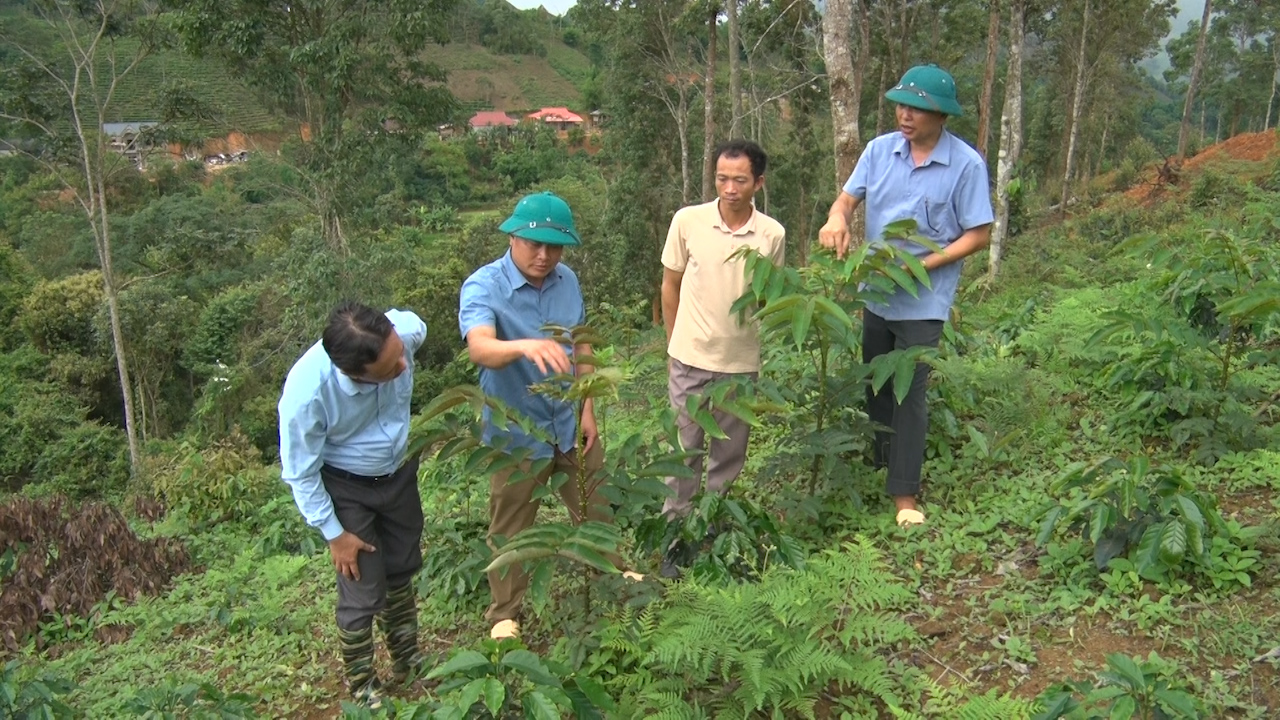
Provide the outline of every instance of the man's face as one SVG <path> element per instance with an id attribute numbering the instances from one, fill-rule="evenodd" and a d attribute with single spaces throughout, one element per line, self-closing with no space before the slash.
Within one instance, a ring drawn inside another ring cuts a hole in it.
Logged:
<path id="1" fill-rule="evenodd" d="M 922 110 L 907 105 L 897 104 L 896 109 L 896 116 L 899 129 L 907 140 L 914 143 L 919 142 L 926 143 L 934 141 L 941 135 L 946 116 L 940 112 Z"/>
<path id="2" fill-rule="evenodd" d="M 356 379 L 364 382 L 375 383 L 381 383 L 388 382 L 397 378 L 407 369 L 407 362 L 404 356 L 404 345 L 397 332 L 392 332 L 385 341 L 377 359 L 372 363 L 366 365 L 364 372 Z"/>
<path id="3" fill-rule="evenodd" d="M 564 246 L 547 244 L 528 240 L 512 235 L 510 239 L 510 243 L 512 258 L 520 272 L 531 282 L 536 284 L 541 282 L 555 267 L 559 263 L 564 251 Z"/>
<path id="4" fill-rule="evenodd" d="M 725 206 L 733 210 L 744 210 L 750 207 L 753 196 L 763 185 L 764 177 L 754 178 L 750 161 L 747 156 L 729 157 L 722 155 L 717 159 L 715 181 L 718 197 Z"/>

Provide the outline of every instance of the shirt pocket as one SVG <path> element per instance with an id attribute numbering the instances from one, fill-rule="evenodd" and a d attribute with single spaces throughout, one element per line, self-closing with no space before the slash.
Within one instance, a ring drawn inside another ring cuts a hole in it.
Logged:
<path id="1" fill-rule="evenodd" d="M 925 233 L 940 244 L 948 244 L 956 239 L 958 235 L 958 226 L 955 214 L 950 202 L 946 200 L 936 200 L 925 198 L 923 202 L 928 233 Z"/>

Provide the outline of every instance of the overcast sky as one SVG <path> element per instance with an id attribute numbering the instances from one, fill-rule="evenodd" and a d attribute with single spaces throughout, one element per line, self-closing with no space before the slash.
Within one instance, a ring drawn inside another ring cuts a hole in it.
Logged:
<path id="1" fill-rule="evenodd" d="M 576 0 L 508 0 L 515 8 L 524 9 L 536 8 L 543 5 L 550 13 L 557 15 L 561 15 L 565 13 L 568 8 L 576 4 Z"/>

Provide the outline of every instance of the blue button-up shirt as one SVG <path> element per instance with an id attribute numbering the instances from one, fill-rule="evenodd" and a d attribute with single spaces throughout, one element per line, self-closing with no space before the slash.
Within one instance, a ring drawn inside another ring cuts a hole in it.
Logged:
<path id="1" fill-rule="evenodd" d="M 917 232 L 944 248 L 956 240 L 967 230 L 993 222 L 987 167 L 982 157 L 965 142 L 944 130 L 937 144 L 925 162 L 917 167 L 911 155 L 909 142 L 898 130 L 878 137 L 867 145 L 843 190 L 864 202 L 866 239 L 872 247 L 883 242 L 884 227 L 892 222 L 912 217 L 917 222 Z M 929 272 L 932 288 L 918 287 L 918 299 L 900 287 L 884 304 L 867 304 L 870 311 L 888 320 L 948 320 L 962 270 L 962 262 L 956 261 Z M 893 244 L 922 258 L 931 252 L 917 243 L 893 240 Z"/>
<path id="2" fill-rule="evenodd" d="M 558 264 L 543 281 L 541 288 L 531 285 L 516 266 L 508 251 L 503 257 L 477 270 L 463 284 L 460 295 L 459 324 L 463 339 L 474 328 L 493 327 L 500 341 L 547 337 L 542 327 L 549 324 L 571 327 L 585 323 L 584 303 L 576 274 L 564 264 Z M 501 369 L 480 368 L 480 386 L 485 394 L 498 399 L 527 417 L 552 436 L 558 449 L 566 453 L 576 447 L 577 418 L 574 405 L 528 391 L 529 386 L 547 379 L 532 361 L 521 358 Z M 551 457 L 555 448 L 528 435 L 513 424 L 504 429 L 495 427 L 486 408 L 482 440 L 486 444 L 507 449 L 529 448 L 533 458 Z"/>
<path id="3" fill-rule="evenodd" d="M 333 540 L 344 531 L 334 512 L 332 501 L 322 482 L 319 471 L 323 463 L 360 475 L 376 476 L 391 473 L 402 464 L 407 446 L 413 381 L 413 355 L 424 342 L 427 330 L 425 323 L 413 312 L 393 310 L 386 313 L 404 343 L 406 368 L 396 379 L 381 383 L 356 382 L 335 367 L 319 341 L 309 348 L 289 371 L 279 405 L 282 478 L 291 486 L 296 503 L 307 522 L 320 529 L 326 540 Z"/>

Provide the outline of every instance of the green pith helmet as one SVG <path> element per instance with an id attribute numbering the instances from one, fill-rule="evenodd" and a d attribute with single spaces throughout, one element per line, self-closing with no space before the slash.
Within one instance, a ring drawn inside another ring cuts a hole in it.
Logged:
<path id="1" fill-rule="evenodd" d="M 923 110 L 943 113 L 948 116 L 963 116 L 963 110 L 957 99 L 955 82 L 950 74 L 934 64 L 914 66 L 906 72 L 898 84 L 885 93 L 885 98 L 895 103 Z"/>
<path id="2" fill-rule="evenodd" d="M 563 246 L 576 246 L 581 244 L 569 206 L 564 200 L 549 191 L 527 195 L 518 202 L 511 216 L 498 227 L 500 231 L 534 242 Z"/>

